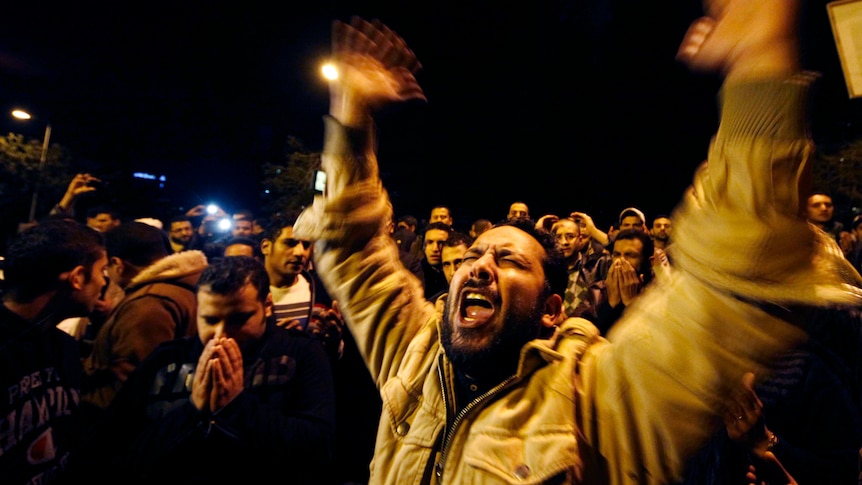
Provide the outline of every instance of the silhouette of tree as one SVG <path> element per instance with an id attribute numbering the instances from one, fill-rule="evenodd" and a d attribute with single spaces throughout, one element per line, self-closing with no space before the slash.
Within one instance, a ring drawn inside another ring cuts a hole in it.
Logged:
<path id="1" fill-rule="evenodd" d="M 312 202 L 314 193 L 313 184 L 315 174 L 321 165 L 320 152 L 313 152 L 306 149 L 302 141 L 295 137 L 291 136 L 287 139 L 283 160 L 277 163 L 263 163 L 262 168 L 262 183 L 261 206 L 265 213 L 274 214 L 284 212 L 297 212 Z"/>
<path id="2" fill-rule="evenodd" d="M 39 180 L 39 194 L 36 218 L 43 217 L 62 196 L 70 179 L 70 156 L 64 148 L 57 144 L 51 144 L 48 149 L 44 170 L 40 175 L 40 161 L 42 149 L 42 140 L 36 139 L 25 140 L 24 135 L 10 133 L 5 136 L 0 136 L 0 207 L 3 207 L 3 219 L 14 223 L 26 221 L 29 215 L 29 209 L 34 188 Z"/>

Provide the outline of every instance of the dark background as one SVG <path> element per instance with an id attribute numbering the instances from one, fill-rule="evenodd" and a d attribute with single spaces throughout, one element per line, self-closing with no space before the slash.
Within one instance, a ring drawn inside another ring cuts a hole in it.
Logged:
<path id="1" fill-rule="evenodd" d="M 502 219 L 513 200 L 527 201 L 533 215 L 586 210 L 602 227 L 614 223 L 620 210 L 631 205 L 642 208 L 649 219 L 672 210 L 705 152 L 717 122 L 715 77 L 691 74 L 674 61 L 676 48 L 690 22 L 701 14 L 699 1 L 643 2 L 606 0 L 521 2 L 463 1 L 368 2 L 246 2 L 223 6 L 210 2 L 20 2 L 4 5 L 0 23 L 0 109 L 23 107 L 53 124 L 52 141 L 68 148 L 76 160 L 97 162 L 110 169 L 140 170 L 168 176 L 166 188 L 180 208 L 214 200 L 229 210 L 256 208 L 260 189 L 256 172 L 261 162 L 280 158 L 287 136 L 297 136 L 311 150 L 322 148 L 322 117 L 327 111 L 327 90 L 317 67 L 329 51 L 330 21 L 357 15 L 381 20 L 404 37 L 424 65 L 417 77 L 427 93 L 428 104 L 413 102 L 386 110 L 378 116 L 381 172 L 398 214 L 410 213 L 424 219 L 435 203 L 451 206 L 458 226 L 465 228 L 476 218 Z M 858 136 L 859 100 L 849 100 L 824 1 L 809 1 L 802 26 L 806 67 L 823 72 L 812 114 L 815 138 L 824 148 L 842 144 Z M 41 139 L 43 128 L 34 122 L 27 126 L 0 114 L 0 133 L 14 132 Z"/>

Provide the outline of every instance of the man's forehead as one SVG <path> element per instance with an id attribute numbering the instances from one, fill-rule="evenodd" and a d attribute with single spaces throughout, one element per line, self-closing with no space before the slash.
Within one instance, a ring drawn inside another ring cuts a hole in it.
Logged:
<path id="1" fill-rule="evenodd" d="M 831 197 L 827 195 L 823 194 L 815 194 L 810 196 L 808 200 L 809 204 L 820 203 L 828 203 L 832 201 Z"/>
<path id="2" fill-rule="evenodd" d="M 431 240 L 436 241 L 444 241 L 448 239 L 448 234 L 446 231 L 439 229 L 429 229 L 425 235 L 425 239 L 431 241 Z"/>
<path id="3" fill-rule="evenodd" d="M 530 234 L 516 227 L 512 226 L 503 225 L 494 227 L 480 234 L 470 249 L 483 251 L 487 250 L 489 246 L 508 249 L 514 252 L 521 253 L 531 252 L 535 250 L 543 250 L 541 244 Z"/>
<path id="4" fill-rule="evenodd" d="M 455 246 L 443 246 L 443 254 L 446 255 L 461 254 L 465 252 L 468 248 L 466 244 L 461 243 Z"/>
<path id="5" fill-rule="evenodd" d="M 614 250 L 621 253 L 632 250 L 639 252 L 643 251 L 643 242 L 639 239 L 635 238 L 633 239 L 624 239 L 616 241 L 614 246 Z"/>
<path id="6" fill-rule="evenodd" d="M 551 230 L 555 233 L 565 232 L 568 233 L 579 233 L 581 228 L 578 224 L 571 220 L 567 219 L 561 219 L 555 223 Z"/>

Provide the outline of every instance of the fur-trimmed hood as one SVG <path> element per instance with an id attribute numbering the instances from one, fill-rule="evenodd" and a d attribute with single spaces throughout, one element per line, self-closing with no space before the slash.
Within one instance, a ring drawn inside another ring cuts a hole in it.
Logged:
<path id="1" fill-rule="evenodd" d="M 168 280 L 173 280 L 200 273 L 208 266 L 208 262 L 204 252 L 197 250 L 188 250 L 173 254 L 161 259 L 147 267 L 131 280 L 127 290 L 147 284 Z"/>

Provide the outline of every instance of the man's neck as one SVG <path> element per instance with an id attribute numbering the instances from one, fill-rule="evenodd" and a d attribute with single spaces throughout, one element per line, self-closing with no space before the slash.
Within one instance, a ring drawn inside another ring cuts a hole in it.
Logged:
<path id="1" fill-rule="evenodd" d="M 54 297 L 57 292 L 48 292 L 37 297 L 32 301 L 24 303 L 11 300 L 4 300 L 3 305 L 10 311 L 25 320 L 30 321 L 34 321 L 46 312 Z"/>
<path id="2" fill-rule="evenodd" d="M 291 287 L 296 284 L 299 279 L 299 273 L 291 275 L 283 275 L 278 278 L 273 278 L 271 281 L 271 285 L 278 288 L 287 288 Z"/>

